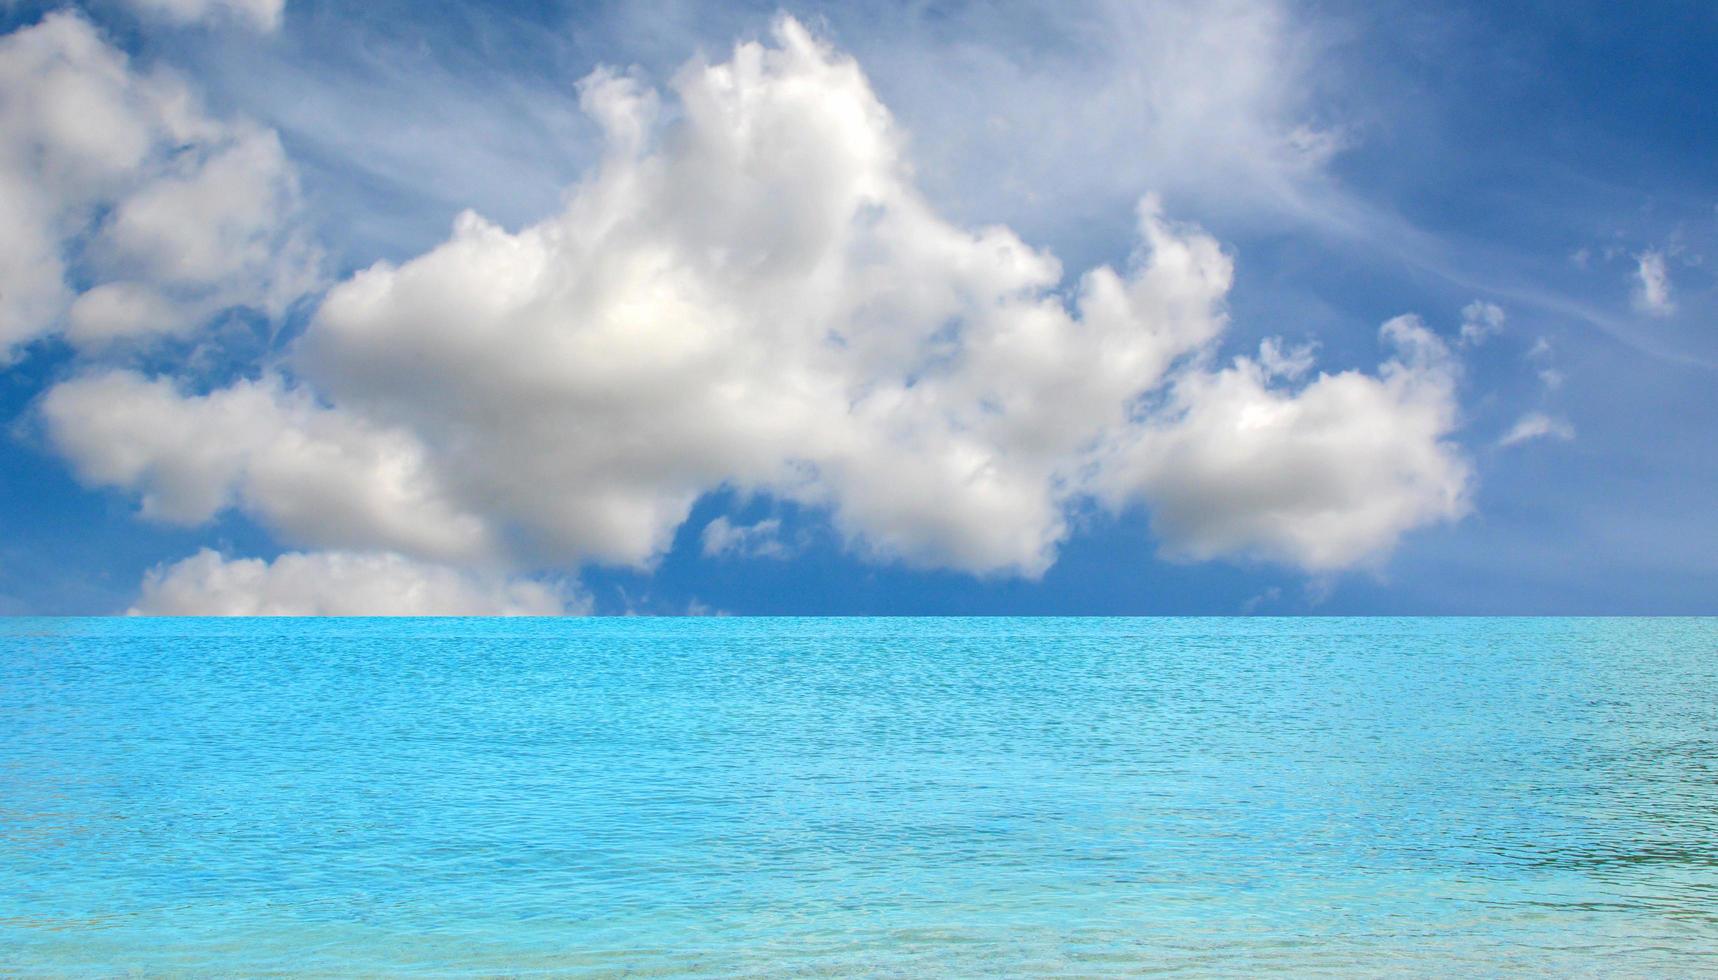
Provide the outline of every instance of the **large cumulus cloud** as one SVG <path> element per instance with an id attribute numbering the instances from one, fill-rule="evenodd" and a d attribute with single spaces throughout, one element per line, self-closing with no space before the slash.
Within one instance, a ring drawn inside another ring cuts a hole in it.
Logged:
<path id="1" fill-rule="evenodd" d="M 402 267 L 376 266 L 331 293 L 305 343 L 305 367 L 341 403 L 430 434 L 472 496 L 543 543 L 548 559 L 646 563 L 661 551 L 699 494 L 723 483 L 825 507 L 854 547 L 878 557 L 984 572 L 1040 573 L 1052 562 L 1082 451 L 1124 418 L 1128 401 L 1154 386 L 1172 361 L 1217 334 L 1231 263 L 1208 237 L 1142 212 L 1143 249 L 1126 271 L 1094 270 L 1060 297 L 1061 267 L 1002 227 L 969 231 L 944 222 L 913 188 L 897 131 L 856 65 L 783 20 L 774 45 L 744 44 L 726 64 L 689 66 L 675 82 L 676 117 L 664 127 L 656 95 L 623 76 L 599 75 L 584 83 L 583 101 L 609 132 L 610 155 L 557 218 L 513 234 L 466 214 L 449 243 Z"/>
<path id="2" fill-rule="evenodd" d="M 162 516 L 195 519 L 224 504 L 246 508 L 297 541 L 549 568 L 594 562 L 650 566 L 701 495 L 721 486 L 822 508 L 853 551 L 872 559 L 986 574 L 1040 576 L 1054 561 L 1077 502 L 1147 506 L 1168 552 L 1189 557 L 1256 556 L 1326 571 L 1382 554 L 1409 528 L 1460 514 L 1469 472 L 1453 444 L 1456 369 L 1441 341 L 1405 320 L 1385 328 L 1396 353 L 1375 375 L 1352 371 L 1298 381 L 1309 360 L 1279 353 L 1213 370 L 1209 354 L 1224 330 L 1233 262 L 1207 233 L 1169 220 L 1149 198 L 1138 208 L 1138 248 L 1126 263 L 1067 277 L 1057 260 L 1003 227 L 968 229 L 945 220 L 916 189 L 901 133 L 855 63 L 784 18 L 769 43 L 742 43 L 725 62 L 688 64 L 664 95 L 629 75 L 600 71 L 581 84 L 580 100 L 606 133 L 606 154 L 553 218 L 512 231 L 467 212 L 444 244 L 411 261 L 367 268 L 330 292 L 290 360 L 296 383 L 269 378 L 198 396 L 132 375 L 74 379 L 44 402 L 50 436 L 90 481 L 137 489 Z M 187 431 L 231 433 L 190 466 L 168 440 L 143 440 L 112 420 L 139 404 Z M 298 519 L 325 498 L 341 520 Z"/>

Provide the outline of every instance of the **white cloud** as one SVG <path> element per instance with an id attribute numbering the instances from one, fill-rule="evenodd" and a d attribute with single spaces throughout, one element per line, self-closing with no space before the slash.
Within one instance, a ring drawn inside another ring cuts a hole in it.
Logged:
<path id="1" fill-rule="evenodd" d="M 608 135 L 602 164 L 569 192 L 563 213 L 513 232 L 467 212 L 446 243 L 400 266 L 381 262 L 334 288 L 294 352 L 295 385 L 271 376 L 198 397 L 126 372 L 68 381 L 42 403 L 50 437 L 88 482 L 140 491 L 146 514 L 193 522 L 234 504 L 303 545 L 564 567 L 590 561 L 650 566 L 701 495 L 723 486 L 823 509 L 851 548 L 869 559 L 1000 575 L 1041 576 L 1068 534 L 1068 509 L 1090 496 L 1116 507 L 1145 502 L 1168 552 L 1187 557 L 1255 556 L 1327 572 L 1384 554 L 1407 529 L 1460 515 L 1470 472 L 1446 437 L 1455 425 L 1455 368 L 1442 342 L 1408 319 L 1385 325 L 1397 353 L 1376 376 L 1350 371 L 1285 388 L 1312 369 L 1312 350 L 1267 342 L 1257 359 L 1212 372 L 1204 359 L 1224 329 L 1233 262 L 1207 233 L 1166 219 L 1152 198 L 1138 208 L 1139 248 L 1121 270 L 1099 266 L 1069 281 L 1055 257 L 1029 247 L 1007 227 L 962 228 L 942 218 L 914 187 L 902 135 L 855 64 L 783 18 L 771 44 L 743 43 L 725 63 L 687 65 L 665 98 L 635 79 L 599 71 L 580 86 L 583 105 Z"/>
<path id="2" fill-rule="evenodd" d="M 1191 372 L 1177 381 L 1165 414 L 1147 423 L 1135 442 L 1118 446 L 1106 479 L 1111 498 L 1144 500 L 1166 555 L 1195 560 L 1241 555 L 1291 563 L 1312 571 L 1334 571 L 1384 554 L 1408 529 L 1464 514 L 1471 471 L 1455 446 L 1444 440 L 1456 423 L 1456 368 L 1445 345 L 1410 316 L 1387 322 L 1381 336 L 1396 352 L 1377 377 L 1354 372 L 1322 374 L 1297 392 L 1270 387 L 1267 371 L 1245 357 L 1221 372 Z"/>
<path id="3" fill-rule="evenodd" d="M 268 562 L 258 559 L 229 559 L 207 548 L 186 559 L 148 572 L 132 615 L 249 616 L 419 616 L 562 615 L 588 612 L 588 602 L 554 585 L 416 562 L 395 554 L 339 552 L 288 553 Z"/>
<path id="4" fill-rule="evenodd" d="M 1560 370 L 1550 366 L 1554 351 L 1549 341 L 1543 337 L 1538 337 L 1526 354 L 1527 359 L 1542 365 L 1537 371 L 1537 375 L 1546 389 L 1554 391 L 1561 388 L 1566 380 L 1565 374 Z"/>
<path id="5" fill-rule="evenodd" d="M 1517 421 L 1513 427 L 1498 441 L 1500 446 L 1511 446 L 1541 438 L 1550 438 L 1562 441 L 1571 441 L 1575 435 L 1573 427 L 1565 420 L 1554 418 L 1542 412 L 1530 412 Z"/>
<path id="6" fill-rule="evenodd" d="M 706 525 L 701 537 L 703 554 L 708 557 L 731 555 L 744 558 L 762 557 L 775 558 L 788 558 L 789 550 L 780 537 L 781 520 L 773 518 L 761 520 L 751 525 L 735 525 L 724 516 L 719 516 Z"/>
<path id="7" fill-rule="evenodd" d="M 131 371 L 112 371 L 63 382 L 45 394 L 40 408 L 50 441 L 88 485 L 122 487 L 140 492 L 144 516 L 172 523 L 196 525 L 229 506 L 239 506 L 295 543 L 321 547 L 382 548 L 438 559 L 480 559 L 493 548 L 486 523 L 452 504 L 431 474 L 425 448 L 409 432 L 383 427 L 316 404 L 309 394 L 270 375 L 201 396 L 185 396 L 167 381 L 150 381 Z"/>
<path id="8" fill-rule="evenodd" d="M 286 0 L 125 0 L 128 4 L 142 13 L 182 23 L 236 21 L 261 31 L 274 31 L 280 26 Z"/>
<path id="9" fill-rule="evenodd" d="M 1285 350 L 1280 338 L 1270 337 L 1261 342 L 1257 361 L 1267 376 L 1293 380 L 1302 376 L 1312 369 L 1316 362 L 1316 346 L 1309 343 Z"/>
<path id="10" fill-rule="evenodd" d="M 292 224 L 298 197 L 296 179 L 274 133 L 242 122 L 221 122 L 206 115 L 185 85 L 163 72 L 139 72 L 86 21 L 74 14 L 55 13 L 36 24 L 0 38 L 0 364 L 23 343 L 63 327 L 74 341 L 87 346 L 141 333 L 187 333 L 221 308 L 252 305 L 274 316 L 315 282 L 317 258 Z"/>
<path id="11" fill-rule="evenodd" d="M 1675 312 L 1676 306 L 1672 296 L 1672 285 L 1668 273 L 1664 252 L 1649 250 L 1637 256 L 1636 278 L 1637 282 L 1634 294 L 1634 302 L 1637 309 L 1655 316 L 1669 316 Z"/>
<path id="12" fill-rule="evenodd" d="M 1468 347 L 1477 346 L 1490 337 L 1501 332 L 1506 318 L 1503 309 L 1495 303 L 1476 301 L 1463 308 L 1459 339 L 1461 344 Z"/>
<path id="13" fill-rule="evenodd" d="M 1125 273 L 1100 267 L 1081 278 L 1071 309 L 1051 291 L 1062 279 L 1059 264 L 1002 227 L 971 232 L 942 221 L 911 186 L 900 135 L 856 66 L 783 19 L 774 46 L 743 44 L 727 64 L 689 66 L 675 81 L 676 120 L 663 126 L 656 96 L 632 80 L 600 72 L 583 84 L 583 102 L 610 135 L 605 165 L 575 190 L 566 213 L 513 235 L 467 213 L 449 243 L 400 267 L 378 265 L 332 291 L 304 340 L 304 369 L 342 403 L 415 428 L 445 453 L 467 492 L 540 540 L 551 558 L 646 564 L 659 554 L 700 493 L 724 483 L 828 508 L 852 545 L 873 556 L 982 572 L 1042 573 L 1066 529 L 1060 504 L 1075 455 L 1125 418 L 1127 402 L 1156 384 L 1173 360 L 1218 334 L 1231 263 L 1207 235 L 1167 223 L 1150 204 L 1140 214 L 1144 247 Z"/>

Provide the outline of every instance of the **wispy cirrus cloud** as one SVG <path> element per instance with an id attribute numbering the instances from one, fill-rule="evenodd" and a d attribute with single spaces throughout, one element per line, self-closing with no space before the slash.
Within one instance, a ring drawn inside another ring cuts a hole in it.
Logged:
<path id="1" fill-rule="evenodd" d="M 123 0 L 130 6 L 143 14 L 181 23 L 211 23 L 232 22 L 265 32 L 273 31 L 279 28 L 283 17 L 286 0 Z"/>

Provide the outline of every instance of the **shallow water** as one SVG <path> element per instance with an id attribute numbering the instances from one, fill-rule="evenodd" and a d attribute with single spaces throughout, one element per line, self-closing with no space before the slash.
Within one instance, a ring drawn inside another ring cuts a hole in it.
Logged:
<path id="1" fill-rule="evenodd" d="M 1718 620 L 622 619 L 615 620 L 0 620 L 0 973 L 452 973 L 865 975 L 1321 972 L 1328 974 L 1554 973 L 1680 975 L 1718 970 Z"/>

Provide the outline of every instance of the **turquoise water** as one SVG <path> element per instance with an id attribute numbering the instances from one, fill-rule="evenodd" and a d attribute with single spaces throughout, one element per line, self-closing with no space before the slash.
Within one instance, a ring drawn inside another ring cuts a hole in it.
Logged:
<path id="1" fill-rule="evenodd" d="M 668 975 L 1096 975 L 1176 968 L 1194 972 L 1691 974 L 1718 969 L 1718 620 L 1423 620 L 708 619 L 702 620 L 0 620 L 0 973 L 514 973 Z"/>

